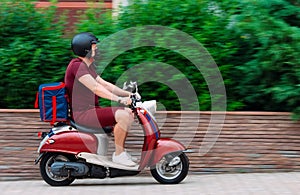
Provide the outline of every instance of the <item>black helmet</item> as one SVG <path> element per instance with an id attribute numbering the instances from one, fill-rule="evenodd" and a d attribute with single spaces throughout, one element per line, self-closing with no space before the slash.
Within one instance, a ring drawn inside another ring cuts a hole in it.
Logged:
<path id="1" fill-rule="evenodd" d="M 80 33 L 74 36 L 71 43 L 71 47 L 75 55 L 82 57 L 88 56 L 89 52 L 90 53 L 92 46 L 92 44 L 94 44 L 98 43 L 98 38 L 96 38 L 96 36 L 91 33 L 85 32 L 81 33 Z"/>

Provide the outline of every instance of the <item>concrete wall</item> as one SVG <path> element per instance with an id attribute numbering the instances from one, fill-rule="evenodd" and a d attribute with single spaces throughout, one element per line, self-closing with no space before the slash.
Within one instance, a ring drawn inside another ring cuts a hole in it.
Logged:
<path id="1" fill-rule="evenodd" d="M 214 112 L 158 112 L 156 115 L 158 123 L 161 128 L 161 133 L 162 137 L 169 137 L 177 139 L 186 145 L 186 147 L 194 151 L 188 154 L 190 161 L 190 169 L 191 173 L 221 173 L 228 172 L 232 173 L 249 172 L 295 171 L 300 171 L 300 122 L 291 121 L 290 113 L 256 112 L 227 112 L 224 121 L 222 121 L 222 113 Z M 40 131 L 47 131 L 51 128 L 49 124 L 40 121 L 38 110 L 8 110 L 0 109 L 0 180 L 33 179 L 40 179 L 39 169 L 38 165 L 34 165 L 34 161 L 38 154 L 36 151 L 40 141 L 36 134 Z M 133 156 L 139 157 L 143 140 L 143 136 L 141 127 L 135 123 L 126 142 L 126 146 Z M 109 156 L 114 148 L 112 139 L 110 145 Z M 215 120 L 210 124 L 212 113 Z M 209 125 L 213 128 L 207 132 Z M 149 174 L 147 170 L 142 174 Z M 216 129 L 222 127 L 220 132 Z M 206 154 L 205 150 L 210 148 Z"/>

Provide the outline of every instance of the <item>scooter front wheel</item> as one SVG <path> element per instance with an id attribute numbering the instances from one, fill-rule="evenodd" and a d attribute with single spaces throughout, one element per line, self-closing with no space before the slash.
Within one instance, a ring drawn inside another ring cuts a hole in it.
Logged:
<path id="1" fill-rule="evenodd" d="M 48 153 L 44 155 L 45 156 L 41 159 L 40 166 L 40 171 L 41 175 L 45 182 L 52 186 L 66 186 L 71 184 L 75 179 L 74 177 L 61 177 L 54 175 L 51 171 L 51 165 L 55 162 L 59 161 L 62 162 L 66 162 L 71 161 L 72 157 L 68 155 L 63 154 L 49 153 Z"/>
<path id="2" fill-rule="evenodd" d="M 180 155 L 175 157 L 171 160 L 166 157 L 168 156 L 163 157 L 155 166 L 151 168 L 151 173 L 152 175 L 159 183 L 164 184 L 177 184 L 181 182 L 187 176 L 189 167 L 189 162 L 188 158 L 185 153 L 181 153 Z"/>

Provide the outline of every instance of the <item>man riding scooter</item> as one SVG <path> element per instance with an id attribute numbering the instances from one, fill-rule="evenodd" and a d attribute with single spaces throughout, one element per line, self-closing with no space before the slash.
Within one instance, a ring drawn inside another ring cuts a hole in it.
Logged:
<path id="1" fill-rule="evenodd" d="M 65 75 L 65 81 L 67 93 L 70 101 L 71 115 L 72 119 L 77 123 L 93 128 L 99 128 L 109 126 L 114 126 L 115 151 L 112 157 L 112 162 L 128 166 L 136 166 L 136 163 L 133 161 L 131 156 L 124 148 L 125 141 L 129 130 L 132 124 L 134 116 L 129 108 L 119 107 L 101 107 L 99 104 L 99 97 L 118 102 L 125 105 L 131 105 L 131 100 L 130 98 L 131 92 L 126 91 L 101 78 L 96 72 L 95 61 L 98 39 L 91 33 L 83 32 L 85 33 L 80 33 L 74 36 L 72 40 L 71 45 L 73 52 L 77 57 L 71 60 L 67 68 Z"/>
<path id="2" fill-rule="evenodd" d="M 65 76 L 65 82 L 42 84 L 39 88 L 39 106 L 42 121 L 49 122 L 53 126 L 48 133 L 41 133 L 42 140 L 39 145 L 38 151 L 39 155 L 35 161 L 35 165 L 39 163 L 41 176 L 46 182 L 52 186 L 63 186 L 70 185 L 75 179 L 94 178 L 103 179 L 109 177 L 133 176 L 138 174 L 146 168 L 150 168 L 151 175 L 159 182 L 165 184 L 175 184 L 179 183 L 187 176 L 189 167 L 189 160 L 185 153 L 189 151 L 181 143 L 171 138 L 162 138 L 154 114 L 156 110 L 156 100 L 143 102 L 138 94 L 138 89 L 137 84 L 133 82 L 133 89 L 132 93 L 124 90 L 104 80 L 97 75 L 94 60 L 97 48 L 97 39 L 92 33 L 81 33 L 74 36 L 72 43 L 72 49 L 78 57 L 73 59 L 68 66 Z M 139 163 L 137 165 L 124 148 L 124 143 L 129 129 L 135 117 L 142 128 L 144 136 Z M 128 108 L 120 107 L 100 107 L 98 101 L 100 97 L 104 98 L 130 106 Z M 108 144 L 108 137 L 113 130 L 115 142 L 115 151 L 112 156 L 112 162 L 106 157 Z M 66 89 L 69 99 L 71 118 L 67 117 L 60 117 L 58 111 L 62 107 L 63 114 L 69 110 L 63 106 L 67 102 L 64 89 Z"/>

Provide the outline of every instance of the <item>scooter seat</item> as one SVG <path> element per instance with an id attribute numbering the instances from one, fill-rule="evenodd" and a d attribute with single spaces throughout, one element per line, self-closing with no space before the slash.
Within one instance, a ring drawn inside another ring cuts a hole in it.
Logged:
<path id="1" fill-rule="evenodd" d="M 97 134 L 101 133 L 105 134 L 104 133 L 108 134 L 112 133 L 113 129 L 113 126 L 108 126 L 100 128 L 89 127 L 87 126 L 76 123 L 72 120 L 70 120 L 70 125 L 75 128 L 82 132 L 89 133 Z"/>

